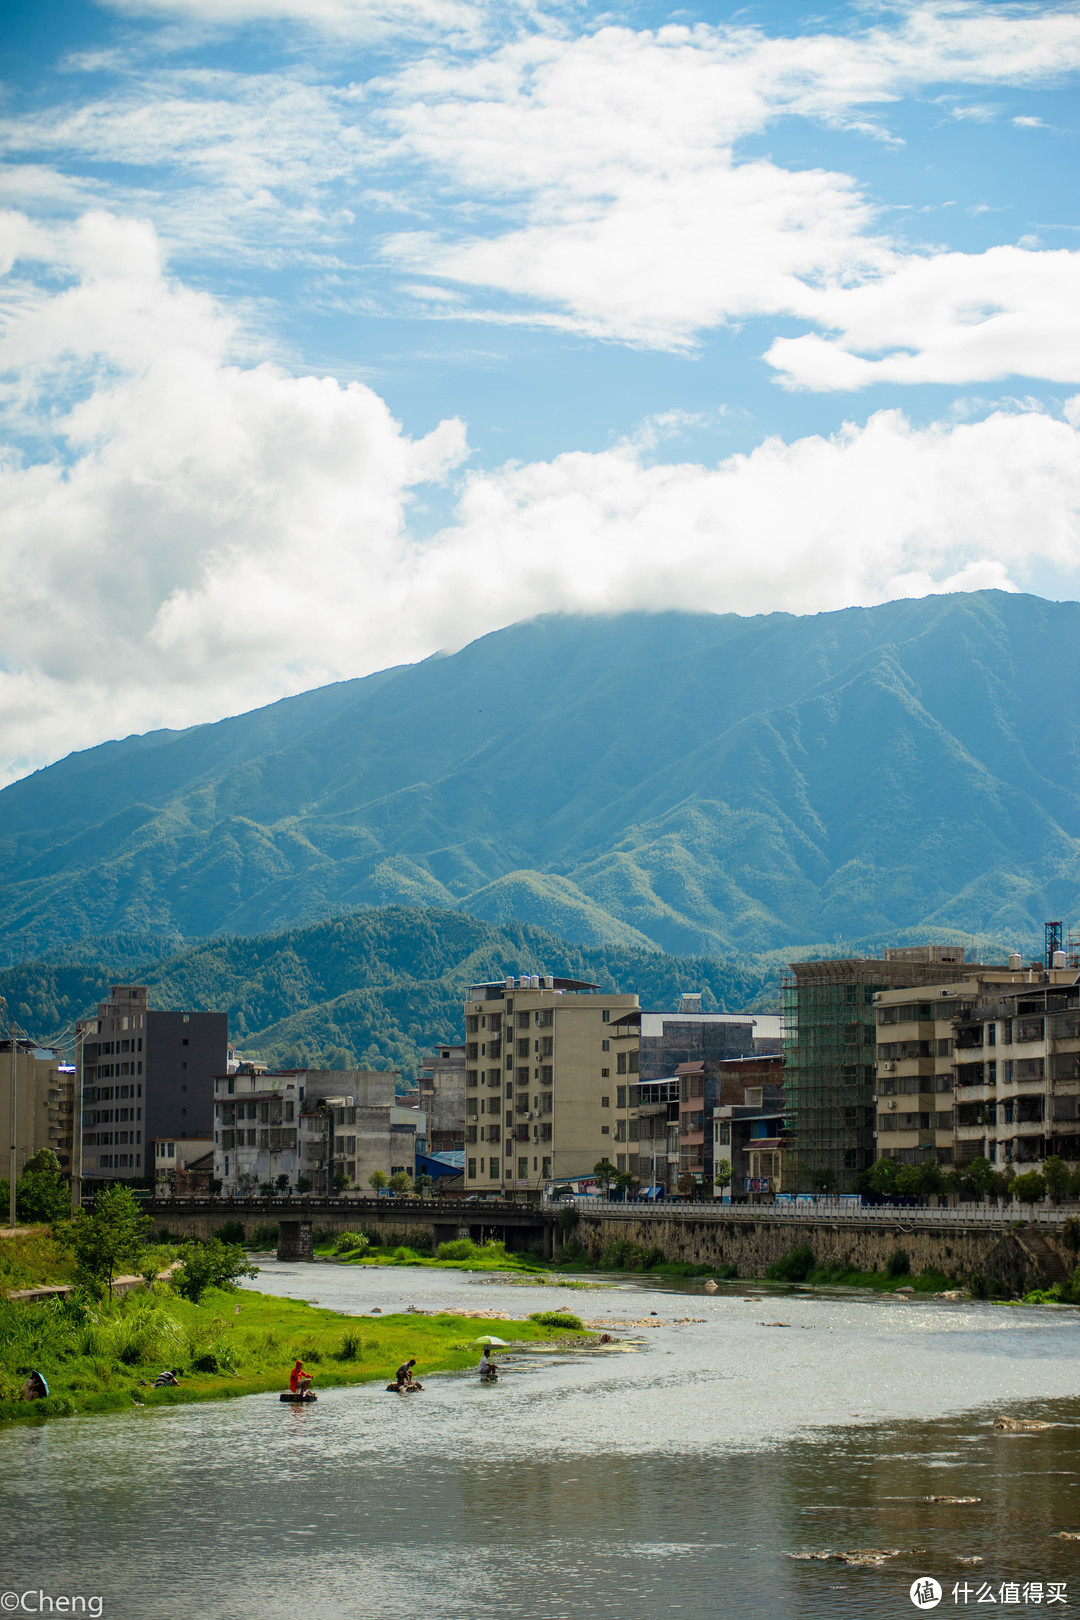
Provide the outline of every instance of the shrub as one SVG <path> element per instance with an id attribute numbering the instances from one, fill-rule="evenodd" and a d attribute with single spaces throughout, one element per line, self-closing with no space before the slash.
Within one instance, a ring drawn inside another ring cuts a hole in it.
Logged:
<path id="1" fill-rule="evenodd" d="M 360 1336 L 354 1333 L 345 1333 L 333 1358 L 340 1362 L 354 1362 L 362 1360 L 362 1344 Z"/>
<path id="2" fill-rule="evenodd" d="M 334 1241 L 336 1236 L 334 1229 L 327 1227 L 318 1226 L 313 1228 L 312 1237 L 313 1245 L 324 1246 Z"/>
<path id="3" fill-rule="evenodd" d="M 335 1243 L 335 1252 L 341 1254 L 352 1253 L 368 1247 L 369 1240 L 364 1233 L 353 1231 L 344 1231 L 339 1234 Z"/>
<path id="4" fill-rule="evenodd" d="M 716 1268 L 714 1275 L 721 1280 L 734 1280 L 738 1278 L 738 1267 L 732 1263 L 725 1263 Z"/>
<path id="5" fill-rule="evenodd" d="M 255 1224 L 245 1247 L 254 1250 L 265 1250 L 277 1247 L 279 1232 L 278 1224 Z"/>
<path id="6" fill-rule="evenodd" d="M 249 1264 L 241 1247 L 215 1239 L 206 1244 L 188 1243 L 181 1250 L 181 1266 L 172 1274 L 172 1286 L 179 1294 L 196 1305 L 207 1290 L 212 1288 L 233 1291 L 240 1276 L 256 1276 L 257 1268 Z"/>
<path id="7" fill-rule="evenodd" d="M 318 1365 L 322 1359 L 321 1352 L 316 1348 L 309 1348 L 299 1352 L 299 1359 L 306 1364 Z"/>
<path id="8" fill-rule="evenodd" d="M 1022 1202 L 1034 1202 L 1042 1199 L 1046 1192 L 1046 1178 L 1037 1171 L 1030 1171 L 1023 1174 L 1017 1175 L 1011 1184 L 1011 1193 L 1014 1200 Z"/>
<path id="9" fill-rule="evenodd" d="M 461 1238 L 441 1243 L 437 1246 L 436 1257 L 441 1260 L 458 1261 L 465 1261 L 475 1258 L 480 1251 L 470 1238 Z"/>
<path id="10" fill-rule="evenodd" d="M 161 1245 L 173 1243 L 176 1239 L 168 1227 L 162 1225 L 154 1232 L 152 1241 L 156 1244 Z"/>
<path id="11" fill-rule="evenodd" d="M 221 1242 L 229 1244 L 243 1244 L 245 1236 L 245 1230 L 242 1222 L 229 1220 L 223 1223 L 218 1229 L 215 1235 Z"/>
<path id="12" fill-rule="evenodd" d="M 557 1219 L 558 1229 L 564 1236 L 574 1231 L 578 1226 L 580 1219 L 580 1213 L 576 1207 L 569 1206 L 560 1210 Z"/>
<path id="13" fill-rule="evenodd" d="M 801 1245 L 790 1251 L 768 1268 L 765 1274 L 767 1279 L 772 1280 L 796 1282 L 804 1281 L 814 1268 L 814 1256 L 809 1246 Z"/>
<path id="14" fill-rule="evenodd" d="M 530 1320 L 534 1321 L 543 1326 L 580 1331 L 584 1330 L 584 1324 L 580 1318 L 572 1313 L 560 1311 L 531 1313 Z"/>
<path id="15" fill-rule="evenodd" d="M 648 1270 L 663 1263 L 665 1258 L 663 1250 L 654 1246 L 646 1250 L 642 1257 L 641 1265 L 643 1270 Z"/>
<path id="16" fill-rule="evenodd" d="M 906 1276 L 910 1274 L 910 1261 L 906 1251 L 897 1248 L 888 1258 L 885 1268 L 886 1275 L 890 1277 Z"/>

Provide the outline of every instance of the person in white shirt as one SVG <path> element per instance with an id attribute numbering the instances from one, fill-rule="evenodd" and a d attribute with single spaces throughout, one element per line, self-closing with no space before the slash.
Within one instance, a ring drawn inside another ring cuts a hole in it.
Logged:
<path id="1" fill-rule="evenodd" d="M 485 1345 L 482 1357 L 477 1368 L 481 1380 L 493 1380 L 497 1375 L 497 1365 L 491 1358 L 490 1347 Z"/>

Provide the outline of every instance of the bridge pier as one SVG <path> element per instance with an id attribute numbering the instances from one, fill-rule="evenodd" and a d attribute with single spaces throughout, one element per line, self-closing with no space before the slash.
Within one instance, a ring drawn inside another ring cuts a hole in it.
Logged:
<path id="1" fill-rule="evenodd" d="M 278 1260 L 310 1262 L 314 1260 L 312 1226 L 310 1221 L 281 1219 L 279 1223 L 279 1232 L 276 1256 Z"/>

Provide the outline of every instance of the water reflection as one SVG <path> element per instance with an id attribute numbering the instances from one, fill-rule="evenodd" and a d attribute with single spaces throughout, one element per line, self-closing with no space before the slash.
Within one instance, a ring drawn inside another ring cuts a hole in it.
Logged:
<path id="1" fill-rule="evenodd" d="M 1080 1544 L 1054 1540 L 1055 1531 L 1080 1528 L 1074 1316 L 990 1307 L 793 1296 L 782 1301 L 666 1293 L 629 1288 L 575 1295 L 485 1284 L 447 1273 L 365 1273 L 293 1266 L 263 1277 L 263 1284 L 341 1308 L 458 1305 L 525 1311 L 566 1304 L 588 1316 L 701 1316 L 702 1322 L 646 1330 L 639 1356 L 538 1358 L 516 1365 L 493 1391 L 463 1377 L 430 1377 L 424 1395 L 404 1402 L 373 1388 L 324 1392 L 315 1408 L 282 1407 L 273 1398 L 65 1421 L 0 1434 L 0 1470 L 10 1498 L 2 1521 L 4 1587 L 104 1593 L 106 1616 L 143 1620 L 413 1617 L 589 1617 L 636 1620 L 660 1614 L 828 1617 L 913 1615 L 907 1589 L 917 1574 L 935 1574 L 950 1595 L 953 1581 L 1066 1581 L 1080 1600 Z M 863 1549 L 899 1550 L 878 1569 L 793 1560 L 792 1552 Z M 989 1422 L 1002 1406 L 1061 1425 L 1035 1434 L 995 1435 Z M 926 1503 L 928 1496 L 979 1496 L 979 1503 Z M 773 1317 L 793 1323 L 789 1330 L 762 1328 Z"/>

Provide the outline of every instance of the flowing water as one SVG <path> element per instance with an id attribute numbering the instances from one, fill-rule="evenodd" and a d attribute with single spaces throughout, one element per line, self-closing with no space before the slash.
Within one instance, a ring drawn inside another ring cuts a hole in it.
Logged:
<path id="1" fill-rule="evenodd" d="M 16 1426 L 0 1434 L 2 1589 L 51 1594 L 101 1595 L 106 1620 L 465 1620 L 746 1616 L 881 1617 L 917 1614 L 908 1593 L 916 1576 L 933 1575 L 945 1590 L 938 1612 L 1080 1613 L 1080 1541 L 1060 1537 L 1080 1530 L 1080 1312 L 837 1293 L 769 1293 L 741 1283 L 709 1296 L 697 1285 L 622 1284 L 586 1293 L 450 1272 L 268 1264 L 256 1286 L 360 1315 L 373 1308 L 552 1310 L 654 1325 L 619 1332 L 638 1347 L 580 1355 L 542 1353 L 509 1360 L 497 1387 L 483 1389 L 473 1375 L 424 1375 L 424 1394 L 402 1400 L 373 1385 L 321 1393 L 317 1405 L 292 1409 L 270 1397 Z M 863 1549 L 898 1553 L 879 1564 L 846 1564 L 791 1555 Z M 1053 1422 L 1039 1433 L 995 1433 L 991 1419 L 1001 1412 Z"/>

